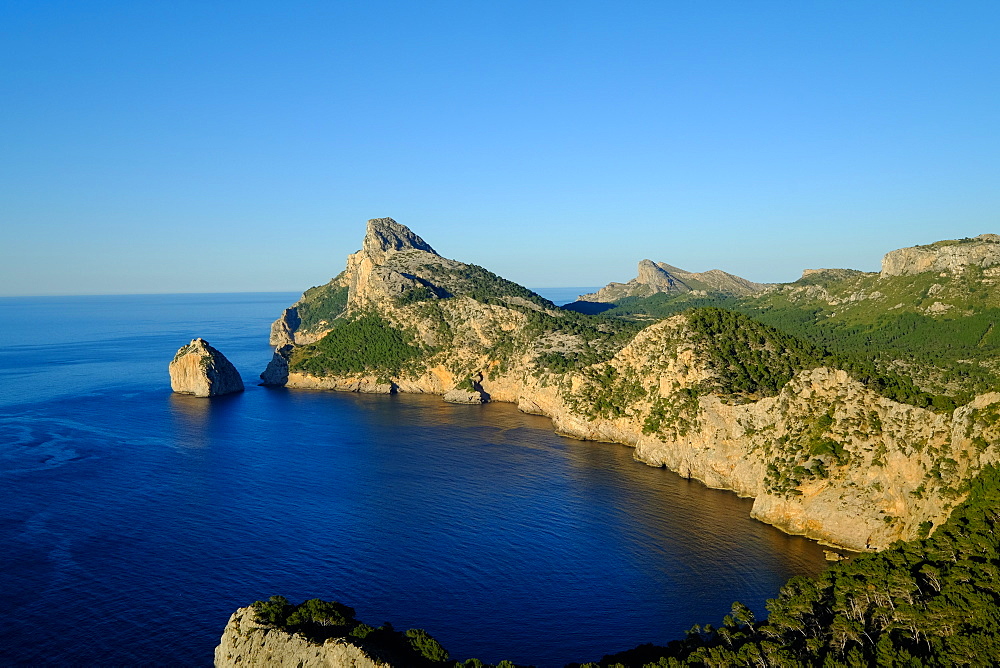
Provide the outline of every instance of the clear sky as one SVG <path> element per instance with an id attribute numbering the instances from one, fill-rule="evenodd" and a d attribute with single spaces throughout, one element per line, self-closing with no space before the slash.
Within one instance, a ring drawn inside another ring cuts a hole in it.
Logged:
<path id="1" fill-rule="evenodd" d="M 0 4 L 0 291 L 2 295 L 303 290 L 340 272 L 346 255 L 360 247 L 367 218 L 389 216 L 410 227 L 447 257 L 476 263 L 528 286 L 592 286 L 633 278 L 637 261 L 646 257 L 694 271 L 721 268 L 757 281 L 794 281 L 805 267 L 877 268 L 881 254 L 898 247 L 1000 230 L 1000 2 L 687 1 L 625 2 L 454 1 L 390 2 L 6 0 Z"/>

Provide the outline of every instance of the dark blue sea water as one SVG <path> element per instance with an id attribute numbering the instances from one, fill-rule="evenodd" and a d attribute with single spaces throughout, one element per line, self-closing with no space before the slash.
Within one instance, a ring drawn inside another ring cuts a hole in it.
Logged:
<path id="1" fill-rule="evenodd" d="M 635 462 L 624 446 L 573 441 L 553 434 L 548 419 L 521 414 L 510 405 L 456 406 L 423 396 L 374 396 L 261 388 L 252 383 L 269 358 L 268 324 L 296 294 L 232 294 L 0 299 L 0 571 L 3 581 L 0 663 L 206 665 L 232 610 L 279 592 L 295 602 L 310 597 L 336 598 L 355 607 L 361 620 L 428 629 L 455 656 L 559 666 L 650 642 L 667 642 L 698 621 L 717 623 L 737 598 L 764 615 L 763 603 L 793 574 L 814 574 L 824 567 L 820 547 L 749 519 L 750 502 Z M 208 400 L 170 394 L 166 367 L 177 348 L 196 336 L 203 336 L 235 362 L 249 385 L 244 394 Z"/>

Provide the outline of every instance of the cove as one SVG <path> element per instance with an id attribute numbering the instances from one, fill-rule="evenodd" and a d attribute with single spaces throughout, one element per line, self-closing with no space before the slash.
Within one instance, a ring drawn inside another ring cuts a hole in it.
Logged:
<path id="1" fill-rule="evenodd" d="M 315 597 L 343 600 L 368 623 L 425 628 L 458 658 L 505 659 L 546 667 L 589 660 L 645 642 L 667 642 L 695 623 L 717 623 L 736 599 L 763 615 L 763 603 L 792 575 L 812 575 L 823 569 L 822 547 L 748 518 L 751 501 L 636 462 L 626 446 L 578 441 L 553 434 L 548 418 L 522 414 L 513 405 L 454 406 L 431 396 L 380 396 L 260 388 L 249 384 L 271 354 L 261 331 L 286 295 L 117 298 L 49 304 L 53 335 L 6 343 L 0 369 L 5 385 L 0 441 L 0 531 L 11 612 L 0 634 L 2 662 L 206 664 L 232 610 L 278 593 L 294 601 Z M 248 382 L 247 393 L 210 401 L 169 394 L 164 367 L 175 349 L 194 335 L 203 335 L 232 359 Z M 137 311 L 149 324 L 134 328 Z"/>

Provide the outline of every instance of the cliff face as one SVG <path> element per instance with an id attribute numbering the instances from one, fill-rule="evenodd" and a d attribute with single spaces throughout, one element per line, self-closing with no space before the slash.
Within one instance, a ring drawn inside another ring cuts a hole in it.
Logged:
<path id="1" fill-rule="evenodd" d="M 955 273 L 968 266 L 976 266 L 984 268 L 1000 265 L 1000 235 L 992 234 L 984 234 L 971 239 L 938 242 L 934 244 L 900 249 L 889 252 L 883 257 L 881 277 L 911 275 L 930 271 Z"/>
<path id="2" fill-rule="evenodd" d="M 328 640 L 322 644 L 311 642 L 299 635 L 289 633 L 280 629 L 261 626 L 255 620 L 255 613 L 250 607 L 238 609 L 230 618 L 215 652 L 214 665 L 219 668 L 242 666 L 282 666 L 304 668 L 392 668 L 392 664 L 370 655 L 360 647 L 342 638 Z"/>
<path id="3" fill-rule="evenodd" d="M 594 293 L 578 296 L 579 301 L 610 303 L 626 297 L 645 297 L 660 293 L 675 294 L 696 291 L 737 296 L 746 296 L 763 290 L 766 286 L 717 269 L 699 273 L 687 271 L 662 262 L 656 263 L 648 259 L 639 262 L 637 277 L 624 284 L 613 282 Z"/>
<path id="4" fill-rule="evenodd" d="M 288 387 L 370 392 L 415 392 L 443 394 L 471 386 L 481 398 L 516 403 L 522 411 L 549 416 L 558 432 L 583 439 L 611 441 L 634 446 L 636 459 L 754 498 L 753 516 L 787 531 L 855 549 L 879 549 L 940 524 L 964 495 L 964 483 L 997 457 L 1000 394 L 986 394 L 947 415 L 886 399 L 837 369 L 802 367 L 767 391 L 726 389 L 726 380 L 743 361 L 720 357 L 720 341 L 697 331 L 689 315 L 674 316 L 640 330 L 559 310 L 543 299 L 480 268 L 445 259 L 399 234 L 384 242 L 379 221 L 370 221 L 364 248 L 350 257 L 341 280 L 349 287 L 341 322 L 327 338 L 292 351 Z M 413 354 L 400 363 L 360 365 L 358 352 L 335 357 L 348 342 L 366 341 L 391 329 Z M 780 365 L 788 355 L 781 338 L 747 338 L 758 374 Z M 347 332 L 375 312 L 380 323 L 364 337 L 349 340 Z"/>
<path id="5" fill-rule="evenodd" d="M 201 338 L 196 338 L 187 345 L 180 348 L 168 367 L 173 391 L 178 393 L 191 394 L 200 397 L 208 397 L 244 391 L 243 381 L 235 368 L 224 355 Z"/>

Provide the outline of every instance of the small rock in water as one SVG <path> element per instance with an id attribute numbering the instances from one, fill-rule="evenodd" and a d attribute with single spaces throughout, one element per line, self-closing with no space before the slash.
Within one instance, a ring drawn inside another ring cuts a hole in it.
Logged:
<path id="1" fill-rule="evenodd" d="M 211 346 L 203 339 L 197 338 L 179 349 L 169 367 L 171 387 L 174 392 L 204 397 L 216 396 L 244 391 L 244 385 L 241 376 L 233 365 L 222 353 Z"/>
<path id="2" fill-rule="evenodd" d="M 456 388 L 449 391 L 443 395 L 443 400 L 450 403 L 465 404 L 480 404 L 488 402 L 488 398 L 482 391 L 476 390 L 469 391 Z"/>

